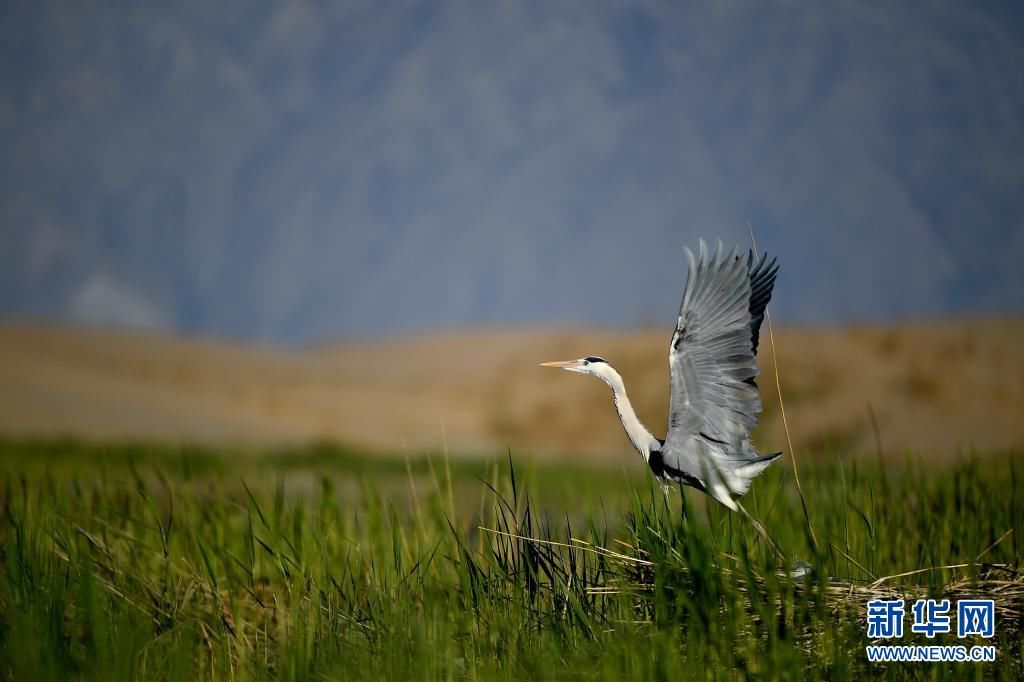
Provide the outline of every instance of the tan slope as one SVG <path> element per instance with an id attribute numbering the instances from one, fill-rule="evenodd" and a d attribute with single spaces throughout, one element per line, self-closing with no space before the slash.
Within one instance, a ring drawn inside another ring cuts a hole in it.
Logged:
<path id="1" fill-rule="evenodd" d="M 667 331 L 478 331 L 407 338 L 377 343 L 343 343 L 295 352 L 113 332 L 0 325 L 0 433 L 11 435 L 74 435 L 91 438 L 136 438 L 258 445 L 328 438 L 387 449 L 439 448 L 445 438 L 454 452 L 504 449 L 506 443 L 516 451 L 615 456 L 628 452 L 605 386 L 597 380 L 536 366 L 541 361 L 600 354 L 618 367 L 641 416 L 655 434 L 663 434 L 667 408 Z M 988 320 L 847 329 L 785 329 L 776 335 L 788 415 L 797 446 L 808 455 L 830 445 L 850 454 L 876 450 L 868 405 L 873 409 L 886 453 L 910 449 L 943 457 L 971 444 L 983 450 L 1010 448 L 1024 441 L 1024 363 L 1018 350 L 1024 346 L 1024 321 Z M 761 384 L 767 407 L 756 439 L 764 450 L 784 450 L 769 342 L 763 334 Z"/>

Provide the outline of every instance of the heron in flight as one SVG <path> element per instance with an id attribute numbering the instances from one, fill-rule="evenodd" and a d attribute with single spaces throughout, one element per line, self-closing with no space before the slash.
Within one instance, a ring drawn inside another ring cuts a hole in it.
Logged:
<path id="1" fill-rule="evenodd" d="M 669 350 L 671 396 L 666 439 L 658 439 L 639 421 L 626 393 L 622 377 L 605 359 L 596 356 L 541 364 L 600 378 L 612 388 L 616 410 L 628 437 L 653 472 L 667 486 L 679 483 L 696 488 L 735 511 L 742 509 L 736 499 L 747 492 L 753 480 L 783 453 L 760 456 L 748 438 L 763 407 L 755 380 L 758 372 L 755 362 L 759 332 L 777 275 L 777 258 L 769 261 L 766 253 L 757 259 L 752 251 L 744 257 L 736 247 L 726 254 L 720 241 L 712 253 L 701 239 L 697 258 L 689 248 L 685 248 L 689 269 L 685 288 Z"/>

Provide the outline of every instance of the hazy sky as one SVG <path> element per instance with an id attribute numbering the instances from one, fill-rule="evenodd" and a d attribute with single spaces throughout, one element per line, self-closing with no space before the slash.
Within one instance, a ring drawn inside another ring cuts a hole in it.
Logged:
<path id="1" fill-rule="evenodd" d="M 807 323 L 1024 310 L 1024 14 L 1019 3 L 823 3 L 529 2 L 185 2 L 168 3 L 7 2 L 0 12 L 0 315 L 305 342 L 340 333 L 388 333 L 482 323 L 670 324 L 686 277 L 682 247 L 702 237 L 745 243 L 747 222 L 782 263 L 774 309 L 782 319 Z"/>

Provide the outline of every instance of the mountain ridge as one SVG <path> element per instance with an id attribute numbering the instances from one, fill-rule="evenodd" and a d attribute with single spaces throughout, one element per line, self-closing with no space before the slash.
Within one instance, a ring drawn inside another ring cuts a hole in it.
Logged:
<path id="1" fill-rule="evenodd" d="M 797 323 L 1024 310 L 1024 277 L 1017 262 L 1024 249 L 1024 91 L 1022 13 L 996 3 L 870 7 L 851 1 L 830 6 L 735 4 L 681 7 L 659 3 L 526 3 L 498 8 L 476 3 L 353 3 L 324 7 L 301 1 L 263 7 L 231 1 L 212 11 L 197 1 L 116 10 L 37 3 L 0 8 L 0 47 L 8 57 L 0 69 L 0 176 L 4 187 L 0 210 L 0 314 L 220 334 L 298 343 L 347 332 L 401 333 L 441 326 L 571 320 L 622 325 L 645 319 L 670 322 L 685 278 L 682 248 L 702 237 L 745 244 L 750 221 L 763 248 L 781 257 L 776 314 Z"/>

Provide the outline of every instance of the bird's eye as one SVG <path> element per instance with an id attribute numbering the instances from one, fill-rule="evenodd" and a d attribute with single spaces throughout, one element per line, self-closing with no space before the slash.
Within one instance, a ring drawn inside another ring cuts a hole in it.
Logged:
<path id="1" fill-rule="evenodd" d="M 589 359 L 584 359 L 583 362 L 584 365 L 588 365 L 592 363 L 591 362 Z"/>

